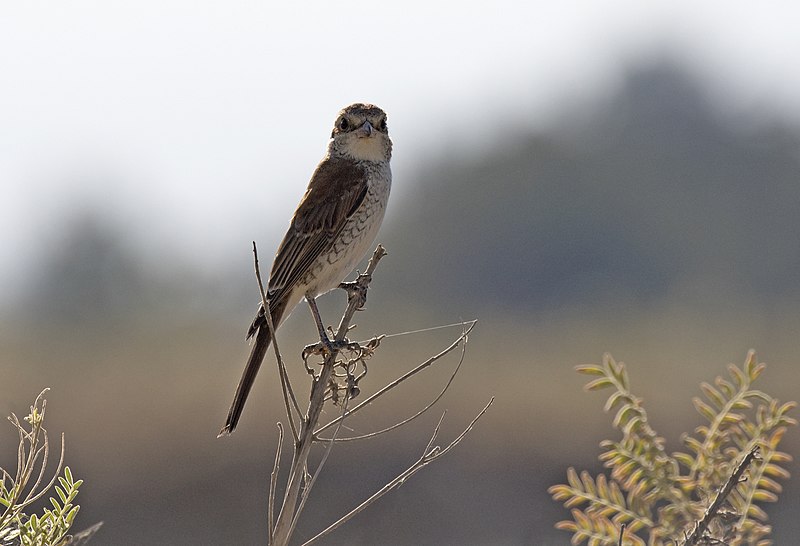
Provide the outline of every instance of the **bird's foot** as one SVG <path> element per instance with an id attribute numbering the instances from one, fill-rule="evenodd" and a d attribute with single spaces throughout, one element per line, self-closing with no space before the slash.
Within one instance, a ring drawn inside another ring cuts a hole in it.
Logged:
<path id="1" fill-rule="evenodd" d="M 304 348 L 301 355 L 305 362 L 311 356 L 318 355 L 324 357 L 326 357 L 331 354 L 340 352 L 344 350 L 355 350 L 359 347 L 358 343 L 351 342 L 347 339 L 345 339 L 340 341 L 332 340 L 326 336 L 321 338 L 320 342 L 308 345 Z"/>

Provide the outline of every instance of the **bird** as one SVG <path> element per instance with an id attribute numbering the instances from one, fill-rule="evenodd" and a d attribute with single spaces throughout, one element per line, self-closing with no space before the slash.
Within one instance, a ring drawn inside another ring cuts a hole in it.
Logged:
<path id="1" fill-rule="evenodd" d="M 373 104 L 355 103 L 342 109 L 336 119 L 325 155 L 316 168 L 274 258 L 267 286 L 267 302 L 275 330 L 302 300 L 306 299 L 322 336 L 326 336 L 316 305 L 316 297 L 337 288 L 361 261 L 374 242 L 384 217 L 392 181 L 390 165 L 392 145 L 388 132 L 386 113 Z M 218 436 L 227 436 L 235 430 L 259 369 L 271 342 L 263 302 L 247 333 L 247 339 L 255 339 L 225 423 Z"/>

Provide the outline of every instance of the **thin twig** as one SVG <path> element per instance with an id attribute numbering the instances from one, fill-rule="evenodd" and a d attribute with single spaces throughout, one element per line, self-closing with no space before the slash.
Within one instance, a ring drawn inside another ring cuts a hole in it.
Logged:
<path id="1" fill-rule="evenodd" d="M 341 428 L 343 421 L 340 421 L 334 432 L 331 440 L 328 444 L 311 480 L 306 482 L 307 484 L 303 491 L 295 516 L 290 529 L 290 535 L 293 533 L 302 511 L 313 487 L 325 464 L 331 452 L 336 438 Z M 342 416 L 346 411 L 349 398 L 346 394 L 342 407 Z"/>
<path id="2" fill-rule="evenodd" d="M 277 479 L 279 473 L 280 459 L 282 452 L 282 448 L 284 432 L 282 423 L 277 422 L 278 434 L 278 441 L 274 463 L 270 478 L 270 482 L 268 502 L 268 533 L 270 545 L 272 543 L 272 539 L 274 526 L 274 509 L 276 490 Z"/>
<path id="3" fill-rule="evenodd" d="M 68 542 L 68 546 L 82 546 L 86 544 L 92 538 L 93 538 L 103 525 L 103 522 L 101 521 L 82 531 L 77 533 L 73 534 L 72 539 Z"/>
<path id="4" fill-rule="evenodd" d="M 29 494 L 23 502 L 24 506 L 37 499 L 29 500 L 40 485 L 45 473 L 47 461 L 49 457 L 49 439 L 47 430 L 43 427 L 46 410 L 46 400 L 42 400 L 41 414 L 39 414 L 40 420 L 37 425 L 36 423 L 31 423 L 37 430 L 32 432 L 37 439 L 40 434 L 43 435 L 43 445 L 37 449 L 34 442 L 31 443 L 29 454 L 31 473 L 35 467 L 39 455 L 44 451 L 43 463 L 41 467 L 36 481 L 31 488 Z M 39 400 L 49 389 L 45 389 L 38 397 L 31 411 L 31 416 L 35 413 Z M 26 477 L 26 482 L 30 477 L 30 472 Z M 62 434 L 62 445 L 63 443 L 63 432 Z M 58 474 L 60 468 L 55 472 Z"/>
<path id="5" fill-rule="evenodd" d="M 7 471 L 2 470 L 2 480 L 4 488 L 11 492 L 8 504 L 0 516 L 0 529 L 6 523 L 7 519 L 43 497 L 53 486 L 58 478 L 64 463 L 65 446 L 63 432 L 61 436 L 61 447 L 59 460 L 52 479 L 41 489 L 45 474 L 50 453 L 50 446 L 47 430 L 43 427 L 46 411 L 46 400 L 44 396 L 51 389 L 45 388 L 38 396 L 30 410 L 31 417 L 28 421 L 30 432 L 27 431 L 14 412 L 7 418 L 17 428 L 19 439 L 17 455 L 17 469 L 13 480 Z M 34 473 L 41 456 L 40 469 L 32 486 L 29 482 Z M 10 481 L 10 487 L 5 487 L 5 480 L 7 476 Z M 26 443 L 28 447 L 26 452 Z"/>
<path id="6" fill-rule="evenodd" d="M 278 345 L 275 326 L 270 312 L 265 311 L 265 319 L 272 341 L 272 345 L 275 353 L 284 392 L 284 397 L 288 393 L 292 401 L 297 414 L 298 419 L 302 419 L 302 413 L 299 406 L 288 378 L 288 374 L 280 351 Z M 269 303 L 264 288 L 259 266 L 256 243 L 253 240 L 253 248 L 256 274 L 263 308 L 269 311 Z M 294 436 L 296 441 L 297 436 L 295 432 Z"/>
<path id="7" fill-rule="evenodd" d="M 25 500 L 20 506 L 26 506 L 37 501 L 45 495 L 53 486 L 58 478 L 64 463 L 65 454 L 64 433 L 61 433 L 61 449 L 58 463 L 52 478 L 48 484 L 35 495 Z M 47 446 L 46 454 L 43 460 L 42 469 L 40 475 L 44 473 L 44 468 L 47 462 L 49 450 L 49 442 L 45 433 L 45 446 Z M 39 487 L 41 480 L 37 480 L 30 492 L 32 494 L 35 488 Z"/>
<path id="8" fill-rule="evenodd" d="M 456 340 L 452 344 L 436 355 L 431 357 L 416 367 L 385 386 L 347 412 L 346 417 L 348 417 L 367 406 L 376 399 L 397 386 L 443 357 L 458 347 L 461 342 L 466 339 L 468 335 L 476 325 L 477 320 L 464 324 L 468 326 Z M 315 436 L 334 425 L 341 419 L 337 417 L 331 421 L 320 427 L 315 432 Z"/>
<path id="9" fill-rule="evenodd" d="M 745 456 L 719 491 L 701 520 L 696 523 L 692 531 L 684 542 L 684 546 L 695 546 L 703 536 L 709 525 L 727 498 L 736 486 L 740 483 L 742 475 L 752 462 L 758 456 L 759 446 L 754 446 Z"/>
<path id="10" fill-rule="evenodd" d="M 61 434 L 61 446 L 59 460 L 52 478 L 45 488 L 37 491 L 42 482 L 49 456 L 49 436 L 43 425 L 46 412 L 46 401 L 43 397 L 51 389 L 45 388 L 39 395 L 31 408 L 31 415 L 38 414 L 39 418 L 38 422 L 31 421 L 31 432 L 29 433 L 20 428 L 20 432 L 24 432 L 30 443 L 27 459 L 24 455 L 24 448 L 20 446 L 24 469 L 20 475 L 21 481 L 16 482 L 23 487 L 29 480 L 34 470 L 39 455 L 43 453 L 43 461 L 36 481 L 30 489 L 25 499 L 17 504 L 17 508 L 23 508 L 40 499 L 52 488 L 58 478 L 64 463 L 65 452 L 64 433 Z M 41 434 L 43 446 L 37 448 L 40 434 Z M 22 426 L 14 414 L 17 426 Z"/>
<path id="11" fill-rule="evenodd" d="M 265 292 L 260 269 L 256 242 L 253 241 L 254 266 L 266 322 L 271 338 L 271 343 L 275 352 L 287 417 L 295 443 L 298 438 L 298 432 L 294 420 L 289 400 L 291 399 L 298 416 L 298 419 L 302 419 L 302 415 L 288 378 L 288 374 L 279 349 L 274 324 L 272 318 L 268 300 Z"/>
<path id="12" fill-rule="evenodd" d="M 385 334 L 381 337 L 388 338 L 410 335 L 438 330 L 441 329 L 450 328 L 460 326 L 463 328 L 464 325 L 473 322 L 477 322 L 477 319 L 468 320 L 444 325 L 442 325 L 413 330 L 389 334 Z"/>
<path id="13" fill-rule="evenodd" d="M 409 423 L 425 413 L 437 403 L 444 395 L 451 385 L 459 371 L 464 361 L 468 339 L 465 331 L 460 339 L 464 341 L 461 345 L 461 354 L 458 363 L 446 384 L 436 397 L 432 401 L 419 411 L 407 418 L 383 429 L 366 434 L 341 438 L 336 438 L 335 441 L 340 442 L 352 441 L 376 437 Z M 329 441 L 326 439 L 317 437 L 318 440 Z M 466 325 L 462 324 L 462 327 Z"/>
<path id="14" fill-rule="evenodd" d="M 323 537 L 351 519 L 385 494 L 401 485 L 414 474 L 429 464 L 445 454 L 459 443 L 472 429 L 476 423 L 494 402 L 494 396 L 486 405 L 476 416 L 461 434 L 443 449 L 433 445 L 436 440 L 444 415 L 440 418 L 422 455 L 417 461 L 375 493 L 341 518 L 303 544 L 305 546 Z"/>
<path id="15" fill-rule="evenodd" d="M 438 421 L 428 442 L 422 454 L 430 454 L 435 452 L 439 450 L 438 446 L 434 447 L 433 445 L 438 436 L 439 431 L 442 424 L 446 416 L 447 410 L 444 410 L 442 414 Z"/>
<path id="16" fill-rule="evenodd" d="M 338 356 L 338 350 L 328 352 L 318 377 L 312 380 L 311 396 L 306 417 L 302 422 L 299 438 L 296 442 L 285 494 L 273 535 L 273 540 L 280 545 L 286 544 L 291 536 L 291 529 L 297 513 L 298 498 L 301 486 L 305 478 L 304 470 L 314 441 L 314 430 L 318 424 L 323 407 L 326 389 Z M 360 305 L 358 298 L 350 298 L 337 330 L 334 346 L 343 341 L 349 329 L 349 324 Z M 379 262 L 386 253 L 385 249 L 379 245 L 374 252 L 364 274 L 359 275 L 356 281 L 366 291 L 373 273 Z"/>
<path id="17" fill-rule="evenodd" d="M 618 542 L 618 546 L 623 546 L 623 541 L 625 532 L 627 525 L 623 523 L 620 528 L 619 538 Z"/>

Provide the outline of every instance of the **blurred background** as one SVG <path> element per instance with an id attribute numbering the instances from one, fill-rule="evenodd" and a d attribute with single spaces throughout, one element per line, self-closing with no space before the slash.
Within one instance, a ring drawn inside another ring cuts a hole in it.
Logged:
<path id="1" fill-rule="evenodd" d="M 604 395 L 583 393 L 574 365 L 599 362 L 606 350 L 625 363 L 655 427 L 677 451 L 682 433 L 702 423 L 690 400 L 730 362 L 741 365 L 750 347 L 769 365 L 760 388 L 782 400 L 799 399 L 800 311 L 800 9 L 792 2 L 579 2 L 302 3 L 79 0 L 67 3 L 4 3 L 0 10 L 0 412 L 23 414 L 41 389 L 48 386 L 50 433 L 65 432 L 67 462 L 84 484 L 78 528 L 106 521 L 96 544 L 265 544 L 267 486 L 282 407 L 272 359 L 263 367 L 239 429 L 230 439 L 216 440 L 249 350 L 243 338 L 258 302 L 249 242 L 257 239 L 264 262 L 274 251 L 325 145 L 338 109 L 359 100 L 384 107 L 395 146 L 393 197 L 379 240 L 390 250 L 372 285 L 367 313 L 359 314 L 358 338 L 479 318 L 461 374 L 437 409 L 403 430 L 360 445 L 336 447 L 299 526 L 298 538 L 310 537 L 417 459 L 442 408 L 449 410 L 441 441 L 454 437 L 493 394 L 497 402 L 460 447 L 329 537 L 329 544 L 569 544 L 569 535 L 552 528 L 569 513 L 547 496 L 546 487 L 564 481 L 568 465 L 598 471 L 599 440 L 618 437 L 601 411 Z M 388 338 L 361 386 L 374 388 L 452 342 L 458 329 Z M 454 358 L 404 391 L 348 423 L 354 433 L 368 432 L 407 415 L 435 394 L 456 362 Z M 800 467 L 795 463 L 779 504 L 767 507 L 777 545 L 800 537 Z M 306 381 L 296 354 L 315 337 L 307 310 L 299 307 L 278 336 L 299 382 Z M 11 466 L 17 436 L 0 426 L 0 466 Z M 327 321 L 337 321 L 345 296 L 331 293 L 321 307 Z M 798 456 L 800 433 L 792 429 L 782 447 Z"/>

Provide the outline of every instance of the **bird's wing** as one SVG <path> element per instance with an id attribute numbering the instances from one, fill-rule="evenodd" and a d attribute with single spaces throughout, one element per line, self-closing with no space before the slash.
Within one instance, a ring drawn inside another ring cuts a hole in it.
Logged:
<path id="1" fill-rule="evenodd" d="M 286 292 L 291 290 L 317 258 L 328 250 L 348 220 L 360 206 L 366 195 L 368 187 L 368 177 L 365 169 L 356 162 L 339 158 L 333 161 L 327 157 L 319 164 L 312 177 L 307 190 L 293 217 L 289 228 L 278 250 L 271 271 L 268 290 L 272 299 L 279 300 Z"/>

